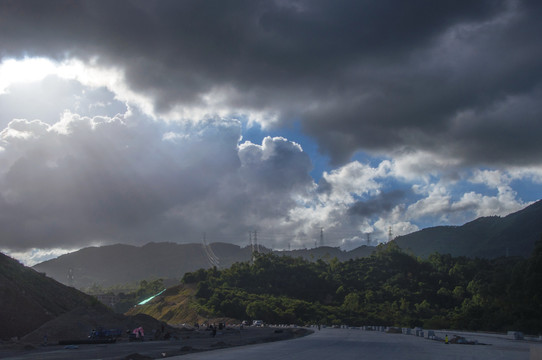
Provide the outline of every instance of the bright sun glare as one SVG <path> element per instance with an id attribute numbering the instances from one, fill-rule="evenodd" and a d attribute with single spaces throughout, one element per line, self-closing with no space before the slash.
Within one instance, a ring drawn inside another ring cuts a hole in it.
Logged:
<path id="1" fill-rule="evenodd" d="M 113 67 L 104 67 L 99 65 L 97 59 L 91 59 L 87 62 L 72 58 L 59 62 L 46 58 L 31 58 L 27 57 L 22 59 L 7 59 L 0 63 L 0 95 L 9 93 L 9 89 L 12 84 L 19 83 L 27 83 L 38 82 L 51 75 L 55 75 L 62 79 L 71 80 L 75 80 L 86 86 L 93 88 L 104 87 L 114 93 L 117 100 L 136 104 L 148 115 L 153 116 L 153 108 L 151 100 L 141 94 L 135 92 L 130 89 L 125 82 L 124 73 L 122 69 Z"/>
<path id="2" fill-rule="evenodd" d="M 40 81 L 49 75 L 57 73 L 58 64 L 48 59 L 42 58 L 25 58 L 21 60 L 11 59 L 3 61 L 0 65 L 0 94 L 8 92 L 9 86 L 14 83 L 19 83 Z"/>

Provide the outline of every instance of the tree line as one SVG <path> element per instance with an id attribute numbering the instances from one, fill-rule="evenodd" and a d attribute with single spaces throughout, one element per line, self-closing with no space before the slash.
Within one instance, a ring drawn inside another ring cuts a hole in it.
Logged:
<path id="1" fill-rule="evenodd" d="M 408 327 L 441 328 L 494 331 L 516 330 L 531 334 L 542 333 L 542 239 L 529 258 L 509 257 L 494 259 L 474 259 L 433 253 L 426 259 L 418 258 L 403 251 L 393 243 L 378 246 L 376 251 L 369 257 L 340 262 L 335 258 L 328 261 L 320 260 L 313 262 L 299 258 L 269 254 L 258 254 L 253 262 L 237 263 L 226 269 L 203 269 L 185 274 L 182 282 L 197 285 L 196 297 L 200 311 L 211 316 L 244 319 L 261 319 L 268 323 L 303 324 L 307 323 L 360 325 L 378 325 Z"/>

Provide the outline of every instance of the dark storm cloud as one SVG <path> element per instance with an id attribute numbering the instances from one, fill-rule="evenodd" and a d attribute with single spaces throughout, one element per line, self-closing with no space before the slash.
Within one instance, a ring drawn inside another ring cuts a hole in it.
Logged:
<path id="1" fill-rule="evenodd" d="M 318 139 L 322 150 L 330 154 L 334 162 L 345 162 L 355 150 L 386 152 L 412 147 L 462 159 L 463 163 L 510 164 L 520 158 L 526 164 L 540 163 L 541 141 L 516 141 L 527 133 L 528 139 L 541 137 L 542 129 L 536 122 L 541 117 L 542 53 L 539 38 L 542 28 L 540 5 L 534 1 L 355 1 L 141 1 L 107 2 L 38 1 L 2 2 L 0 14 L 1 56 L 41 55 L 59 58 L 75 56 L 85 60 L 99 56 L 98 63 L 123 67 L 131 88 L 152 97 L 156 110 L 166 112 L 176 105 L 205 106 L 204 96 L 217 88 L 234 89 L 224 99 L 225 107 L 277 113 L 281 123 L 301 118 L 303 129 Z"/>
<path id="2" fill-rule="evenodd" d="M 52 126 L 39 120 L 13 120 L 0 133 L 0 215 L 0 237 L 5 248 L 20 249 L 47 247 L 79 248 L 95 241 L 106 243 L 122 242 L 139 244 L 154 241 L 198 242 L 205 230 L 213 241 L 226 240 L 244 245 L 246 230 L 280 223 L 297 204 L 293 195 L 306 193 L 312 188 L 311 161 L 298 145 L 281 138 L 266 138 L 261 145 L 247 143 L 239 147 L 241 125 L 235 121 L 211 120 L 192 126 L 159 126 L 147 119 L 133 115 L 128 119 L 122 115 L 92 118 L 66 113 L 62 120 Z"/>
<path id="3" fill-rule="evenodd" d="M 395 190 L 390 192 L 382 193 L 368 200 L 358 201 L 351 206 L 347 211 L 349 215 L 354 215 L 364 217 L 371 217 L 377 215 L 381 215 L 382 213 L 391 211 L 395 206 L 399 204 L 401 200 L 405 197 L 405 192 L 400 190 Z"/>
<path id="4" fill-rule="evenodd" d="M 320 194 L 330 194 L 332 190 L 333 187 L 331 183 L 330 183 L 323 177 L 319 180 L 318 185 L 317 192 Z"/>

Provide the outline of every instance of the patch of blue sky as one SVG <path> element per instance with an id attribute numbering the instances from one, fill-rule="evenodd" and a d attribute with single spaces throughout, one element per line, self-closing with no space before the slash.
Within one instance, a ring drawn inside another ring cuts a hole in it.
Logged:
<path id="1" fill-rule="evenodd" d="M 511 181 L 510 185 L 517 194 L 517 198 L 525 202 L 533 202 L 542 199 L 542 184 L 533 182 L 531 179 L 519 179 Z"/>
<path id="2" fill-rule="evenodd" d="M 458 181 L 454 183 L 449 188 L 451 192 L 452 201 L 458 201 L 464 194 L 472 192 L 486 196 L 490 196 L 495 197 L 499 195 L 499 190 L 495 187 L 482 183 L 469 181 L 469 177 L 465 175 L 464 179 Z M 512 190 L 517 194 L 516 199 L 525 202 L 530 202 L 542 199 L 542 184 L 534 182 L 532 178 L 522 178 L 518 179 L 514 179 L 508 184 Z M 489 170 L 493 170 L 490 168 L 480 168 L 479 171 Z"/>
<path id="3" fill-rule="evenodd" d="M 473 193 L 480 194 L 486 196 L 494 197 L 498 196 L 498 189 L 490 187 L 485 184 L 481 183 L 474 183 L 470 181 L 466 180 L 461 180 L 454 183 L 452 187 L 449 188 L 452 203 L 460 200 L 466 193 Z"/>
<path id="4" fill-rule="evenodd" d="M 378 196 L 374 193 L 364 194 L 360 196 L 352 195 L 357 201 L 368 201 L 375 197 L 381 197 L 389 199 L 388 201 L 392 200 L 398 205 L 405 205 L 407 206 L 423 198 L 424 196 L 415 192 L 412 187 L 413 183 L 405 182 L 400 179 L 392 177 L 377 179 L 380 186 Z"/>
<path id="5" fill-rule="evenodd" d="M 368 165 L 374 168 L 378 167 L 383 161 L 387 160 L 391 160 L 390 158 L 383 156 L 372 155 L 366 152 L 361 151 L 357 151 L 352 155 L 351 160 L 352 161 L 357 161 L 360 163 Z"/>

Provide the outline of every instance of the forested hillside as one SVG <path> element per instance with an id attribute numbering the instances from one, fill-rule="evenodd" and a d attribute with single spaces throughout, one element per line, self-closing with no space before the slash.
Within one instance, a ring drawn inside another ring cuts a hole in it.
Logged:
<path id="1" fill-rule="evenodd" d="M 311 262 L 303 259 L 269 254 L 259 256 L 254 263 L 238 263 L 225 270 L 210 269 L 187 273 L 183 279 L 184 283 L 197 285 L 198 312 L 211 316 L 244 319 L 261 319 L 269 323 L 310 323 L 358 325 L 371 324 L 434 328 L 445 328 L 498 331 L 519 330 L 529 333 L 542 333 L 542 241 L 538 241 L 532 256 L 527 259 L 512 257 L 489 260 L 433 254 L 426 259 L 417 258 L 405 253 L 393 243 L 380 247 L 369 257 L 341 262 L 337 260 Z"/>

